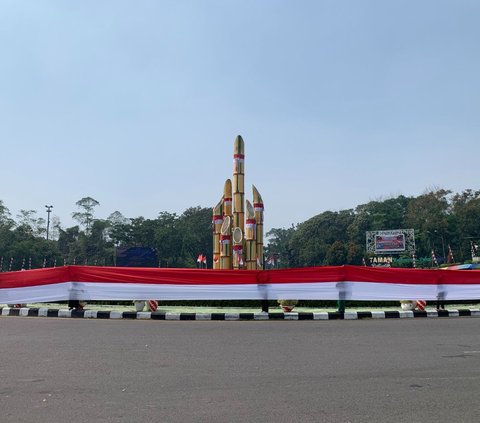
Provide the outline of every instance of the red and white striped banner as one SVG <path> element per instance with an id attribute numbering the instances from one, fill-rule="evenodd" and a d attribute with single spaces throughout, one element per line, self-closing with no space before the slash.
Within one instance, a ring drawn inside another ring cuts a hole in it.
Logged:
<path id="1" fill-rule="evenodd" d="M 292 298 L 304 300 L 335 300 L 341 297 L 347 300 L 401 300 L 416 299 L 435 300 L 440 297 L 445 300 L 480 299 L 480 271 L 400 269 L 353 266 L 318 267 L 272 270 L 249 270 L 239 271 L 202 269 L 138 268 L 80 266 L 66 266 L 58 268 L 49 268 L 0 273 L 0 304 L 73 300 L 129 300 L 137 298 L 157 298 L 163 300 L 249 299 L 279 299 Z"/>

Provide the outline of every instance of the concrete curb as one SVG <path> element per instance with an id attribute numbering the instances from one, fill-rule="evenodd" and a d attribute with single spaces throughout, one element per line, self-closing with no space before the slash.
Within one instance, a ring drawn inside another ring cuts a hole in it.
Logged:
<path id="1" fill-rule="evenodd" d="M 262 321 L 271 320 L 346 320 L 373 319 L 412 318 L 455 317 L 480 317 L 480 309 L 438 310 L 429 309 L 424 311 L 384 311 L 332 312 L 299 312 L 283 313 L 279 312 L 263 313 L 179 313 L 153 312 L 140 312 L 130 311 L 126 312 L 112 311 L 86 310 L 51 309 L 45 308 L 16 308 L 2 307 L 0 311 L 0 316 L 39 317 L 77 318 L 88 319 L 120 319 L 141 320 L 210 321 L 229 321 L 252 320 Z"/>

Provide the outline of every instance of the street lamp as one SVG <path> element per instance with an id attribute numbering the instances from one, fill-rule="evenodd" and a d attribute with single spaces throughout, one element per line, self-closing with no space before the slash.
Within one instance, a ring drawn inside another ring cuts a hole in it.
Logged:
<path id="1" fill-rule="evenodd" d="M 441 239 L 442 243 L 443 260 L 445 264 L 446 258 L 446 254 L 444 238 L 442 234 L 436 230 L 434 230 L 435 234 L 439 235 Z"/>
<path id="2" fill-rule="evenodd" d="M 445 242 L 443 234 L 437 230 L 432 231 L 434 232 L 426 231 L 429 235 L 429 241 L 431 244 L 431 240 L 430 236 L 439 236 L 441 239 L 442 247 L 443 259 L 443 263 L 447 262 L 446 261 L 446 257 Z M 434 250 L 435 246 L 435 241 L 433 241 L 433 245 L 432 247 Z"/>
<path id="3" fill-rule="evenodd" d="M 54 206 L 50 205 L 51 206 L 45 205 L 47 213 L 47 222 L 46 237 L 47 241 L 49 238 L 49 234 L 50 218 L 50 214 Z"/>

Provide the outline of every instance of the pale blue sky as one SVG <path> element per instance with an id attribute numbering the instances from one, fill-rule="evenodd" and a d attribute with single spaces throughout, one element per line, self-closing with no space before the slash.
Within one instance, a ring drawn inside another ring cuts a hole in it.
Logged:
<path id="1" fill-rule="evenodd" d="M 214 206 L 221 196 L 225 179 L 231 177 L 233 140 L 240 133 L 246 142 L 246 185 L 255 184 L 265 200 L 267 227 L 287 227 L 327 210 L 338 210 L 392 195 L 418 195 L 430 187 L 443 187 L 457 192 L 467 188 L 480 189 L 480 2 L 475 0 L 349 1 L 299 0 L 205 1 L 0 0 L 0 139 L 1 145 L 0 198 L 14 215 L 21 209 L 34 209 L 46 218 L 44 204 L 51 204 L 64 226 L 71 226 L 76 200 L 89 195 L 101 203 L 96 216 L 105 218 L 116 209 L 128 217 L 154 217 L 161 211 L 182 213 L 188 206 Z"/>

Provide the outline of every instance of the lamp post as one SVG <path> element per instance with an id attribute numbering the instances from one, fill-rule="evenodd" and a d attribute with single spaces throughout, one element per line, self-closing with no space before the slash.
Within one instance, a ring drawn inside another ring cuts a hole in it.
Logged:
<path id="1" fill-rule="evenodd" d="M 50 214 L 53 208 L 52 204 L 51 206 L 45 205 L 47 213 L 47 222 L 46 237 L 47 241 L 49 238 L 49 234 L 50 218 Z"/>
<path id="2" fill-rule="evenodd" d="M 446 260 L 446 254 L 444 238 L 442 234 L 436 230 L 434 230 L 434 233 L 440 236 L 442 243 L 443 261 L 445 264 Z"/>
<path id="3" fill-rule="evenodd" d="M 442 248 L 443 259 L 443 263 L 447 262 L 446 261 L 446 257 L 445 242 L 443 234 L 438 231 L 439 230 L 434 230 L 433 232 L 429 231 L 425 231 L 429 234 L 429 241 L 431 244 L 431 240 L 430 236 L 434 236 L 435 235 L 441 238 Z M 431 249 L 435 249 L 435 241 L 434 239 L 432 244 Z"/>

